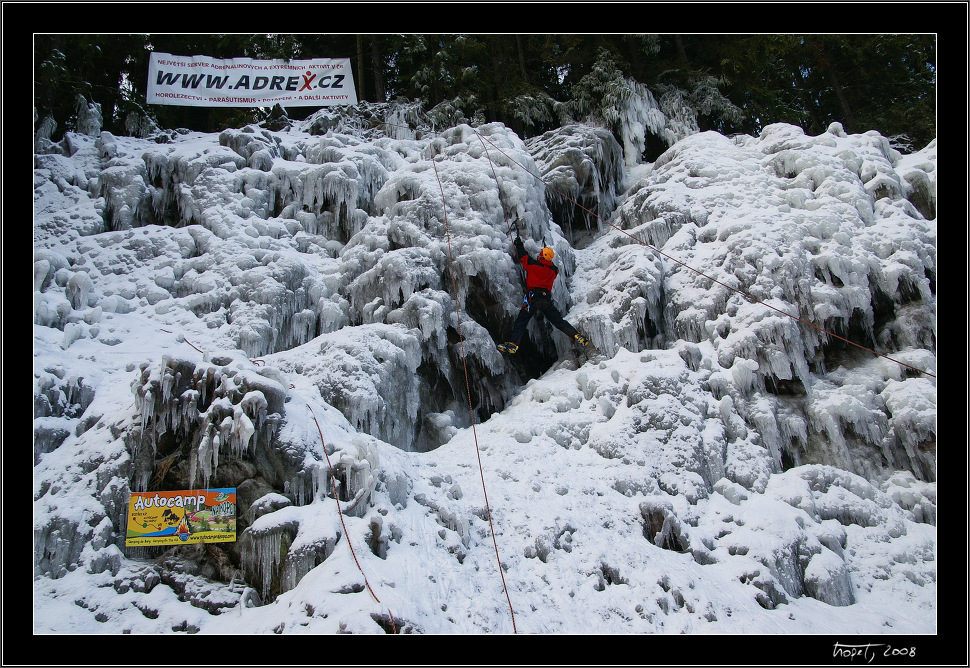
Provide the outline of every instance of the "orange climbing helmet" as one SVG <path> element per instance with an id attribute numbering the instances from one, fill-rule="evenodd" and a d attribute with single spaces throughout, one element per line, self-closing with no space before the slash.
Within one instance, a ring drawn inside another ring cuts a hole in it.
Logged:
<path id="1" fill-rule="evenodd" d="M 551 262 L 555 255 L 555 253 L 552 248 L 545 247 L 539 252 L 539 257 L 547 262 Z"/>

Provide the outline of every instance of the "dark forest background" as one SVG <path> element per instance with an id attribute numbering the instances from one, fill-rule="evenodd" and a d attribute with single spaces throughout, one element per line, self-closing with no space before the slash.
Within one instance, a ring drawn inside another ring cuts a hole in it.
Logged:
<path id="1" fill-rule="evenodd" d="M 350 57 L 359 100 L 371 102 L 419 101 L 424 109 L 445 108 L 453 118 L 476 124 L 500 120 L 525 139 L 560 126 L 564 117 L 580 118 L 611 95 L 624 95 L 632 81 L 646 86 L 657 99 L 675 99 L 693 111 L 701 130 L 756 134 L 767 124 L 786 121 L 816 136 L 837 120 L 849 134 L 876 130 L 903 151 L 919 150 L 936 137 L 937 40 L 935 34 L 774 34 L 732 35 L 662 34 L 596 35 L 582 34 L 205 34 L 37 34 L 33 35 L 35 128 L 47 116 L 57 123 L 52 141 L 75 129 L 78 96 L 101 105 L 104 131 L 126 135 L 126 120 L 132 112 L 150 117 L 161 127 L 213 132 L 264 120 L 270 109 L 181 107 L 144 104 L 151 51 L 222 58 L 294 59 Z M 316 111 L 305 107 L 285 110 L 296 121 Z"/>

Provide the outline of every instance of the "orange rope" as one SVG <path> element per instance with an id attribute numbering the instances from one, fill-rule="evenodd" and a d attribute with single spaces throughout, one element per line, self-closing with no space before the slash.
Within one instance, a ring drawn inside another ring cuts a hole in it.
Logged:
<path id="1" fill-rule="evenodd" d="M 466 385 L 466 391 L 471 419 L 471 423 L 478 461 L 486 507 L 499 573 L 502 579 L 503 587 L 507 598 L 513 625 L 513 632 L 517 633 L 514 614 L 503 571 L 488 499 L 481 457 L 478 443 L 475 418 L 471 395 L 467 364 L 461 325 L 460 307 L 458 301 L 458 294 L 447 214 L 443 189 L 433 155 L 431 159 L 441 191 L 445 223 L 445 227 L 456 307 L 459 340 Z"/>

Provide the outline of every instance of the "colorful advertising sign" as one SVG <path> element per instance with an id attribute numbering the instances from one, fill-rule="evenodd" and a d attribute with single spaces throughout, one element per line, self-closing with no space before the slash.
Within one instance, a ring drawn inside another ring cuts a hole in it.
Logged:
<path id="1" fill-rule="evenodd" d="M 236 488 L 217 488 L 180 491 L 154 492 L 132 492 L 129 499 L 126 547 L 137 547 L 188 544 L 202 542 L 232 542 L 236 540 Z"/>
<path id="2" fill-rule="evenodd" d="M 256 60 L 249 58 L 217 59 L 206 56 L 175 56 L 167 53 L 153 52 L 150 57 L 146 102 L 150 104 L 216 107 L 272 107 L 277 104 L 283 107 L 310 106 L 320 107 L 357 104 L 357 98 L 350 60 L 346 58 L 321 58 L 305 60 Z"/>

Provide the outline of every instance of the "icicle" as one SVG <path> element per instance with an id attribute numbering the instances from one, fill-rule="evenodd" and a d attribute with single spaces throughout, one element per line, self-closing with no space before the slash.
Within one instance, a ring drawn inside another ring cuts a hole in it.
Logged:
<path id="1" fill-rule="evenodd" d="M 280 562 L 280 555 L 282 543 L 282 531 L 269 531 L 254 538 L 254 543 L 256 554 L 256 560 L 259 566 L 262 577 L 262 596 L 264 600 L 269 593 L 274 570 Z"/>
<path id="2" fill-rule="evenodd" d="M 754 383 L 754 372 L 758 370 L 758 363 L 753 360 L 745 359 L 739 357 L 734 360 L 734 364 L 731 368 L 731 375 L 742 394 L 747 394 Z"/>
<path id="3" fill-rule="evenodd" d="M 241 457 L 249 448 L 253 435 L 256 430 L 251 420 L 239 406 L 234 409 L 231 445 L 232 454 L 236 457 Z"/>
<path id="4" fill-rule="evenodd" d="M 154 403 L 151 390 L 146 388 L 142 394 L 138 395 L 139 401 L 139 406 L 141 413 L 141 426 L 142 438 L 147 430 L 148 422 L 151 420 L 154 406 Z"/>

